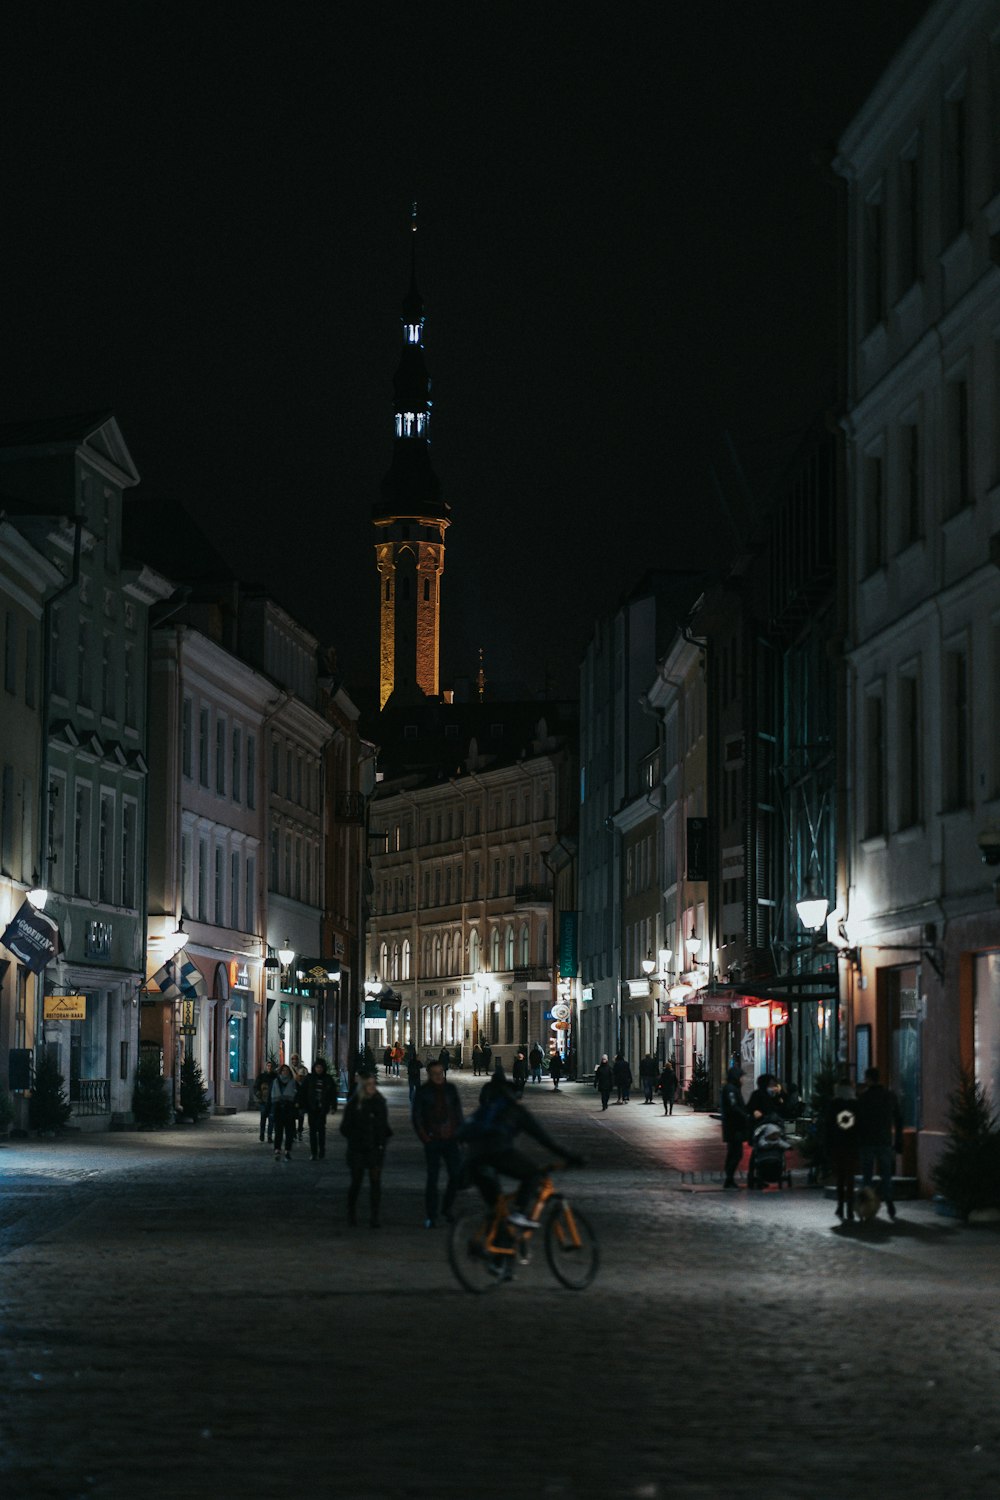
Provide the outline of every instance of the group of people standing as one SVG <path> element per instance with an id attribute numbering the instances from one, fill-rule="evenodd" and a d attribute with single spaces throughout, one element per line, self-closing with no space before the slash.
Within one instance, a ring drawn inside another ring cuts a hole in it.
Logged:
<path id="1" fill-rule="evenodd" d="M 855 1179 L 860 1167 L 863 1186 L 869 1189 L 878 1174 L 881 1198 L 891 1219 L 896 1217 L 893 1186 L 896 1155 L 902 1151 L 902 1117 L 898 1097 L 882 1083 L 878 1067 L 869 1067 L 858 1090 L 847 1080 L 839 1081 L 818 1125 L 817 1138 L 821 1153 L 827 1157 L 836 1183 L 836 1217 L 850 1221 L 855 1219 Z M 730 1067 L 720 1099 L 720 1116 L 726 1149 L 723 1187 L 736 1189 L 735 1173 L 741 1162 L 745 1142 L 752 1142 L 761 1125 L 770 1121 L 785 1123 L 796 1120 L 803 1107 L 796 1088 L 784 1089 L 774 1074 L 759 1075 L 755 1089 L 744 1104 L 741 1087 L 742 1069 L 735 1065 Z"/>
<path id="2" fill-rule="evenodd" d="M 654 1092 L 660 1091 L 665 1115 L 672 1115 L 675 1101 L 679 1088 L 679 1081 L 673 1061 L 667 1061 L 662 1067 L 648 1052 L 640 1061 L 639 1074 L 644 1096 L 643 1103 L 652 1105 Z M 633 1076 L 630 1064 L 620 1051 L 612 1064 L 604 1053 L 595 1071 L 594 1088 L 600 1094 L 602 1111 L 607 1109 L 613 1088 L 617 1093 L 616 1104 L 627 1104 L 630 1100 Z"/>
<path id="3" fill-rule="evenodd" d="M 309 1142 L 312 1161 L 325 1157 L 327 1117 L 337 1106 L 337 1084 L 328 1074 L 325 1059 L 317 1058 L 310 1071 L 305 1068 L 298 1054 L 292 1054 L 288 1063 L 277 1065 L 270 1060 L 255 1080 L 255 1093 L 260 1113 L 259 1138 L 261 1143 L 273 1144 L 275 1160 L 290 1160 L 293 1144 L 302 1140 L 305 1125 L 308 1120 Z"/>

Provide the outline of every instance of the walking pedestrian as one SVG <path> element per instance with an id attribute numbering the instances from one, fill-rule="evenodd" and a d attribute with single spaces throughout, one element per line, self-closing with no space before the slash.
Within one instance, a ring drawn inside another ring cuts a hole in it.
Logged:
<path id="1" fill-rule="evenodd" d="M 391 1045 L 387 1045 L 383 1052 L 383 1068 L 385 1076 L 389 1077 L 391 1073 L 392 1063 L 392 1049 Z"/>
<path id="2" fill-rule="evenodd" d="M 661 1071 L 657 1086 L 660 1091 L 665 1115 L 672 1115 L 678 1086 L 678 1080 L 676 1071 L 672 1061 L 667 1061 Z"/>
<path id="3" fill-rule="evenodd" d="M 438 1215 L 438 1186 L 441 1164 L 445 1166 L 447 1181 L 443 1204 L 444 1218 L 451 1223 L 453 1204 L 460 1182 L 461 1160 L 458 1135 L 463 1123 L 463 1113 L 459 1094 L 455 1085 L 449 1082 L 439 1061 L 430 1061 L 427 1071 L 427 1081 L 418 1088 L 413 1103 L 412 1119 L 415 1131 L 423 1144 L 427 1172 L 425 1190 L 425 1228 L 435 1228 Z"/>
<path id="4" fill-rule="evenodd" d="M 648 1105 L 653 1103 L 653 1093 L 656 1085 L 658 1069 L 655 1059 L 648 1052 L 640 1061 L 639 1073 L 644 1095 L 643 1103 Z"/>
<path id="5" fill-rule="evenodd" d="M 544 1055 L 540 1046 L 537 1041 L 532 1047 L 528 1055 L 528 1060 L 530 1068 L 530 1074 L 532 1083 L 540 1084 L 542 1080 L 542 1067 Z"/>
<path id="6" fill-rule="evenodd" d="M 381 1176 L 386 1146 L 392 1134 L 385 1099 L 378 1090 L 375 1077 L 369 1074 L 362 1076 L 344 1111 L 340 1131 L 347 1141 L 347 1164 L 351 1173 L 348 1195 L 348 1223 L 353 1226 L 357 1224 L 357 1204 L 366 1171 L 369 1182 L 371 1228 L 380 1227 Z"/>
<path id="7" fill-rule="evenodd" d="M 274 1156 L 277 1161 L 284 1152 L 284 1160 L 290 1160 L 291 1148 L 296 1136 L 296 1125 L 298 1102 L 298 1085 L 290 1064 L 282 1064 L 273 1080 L 270 1093 L 274 1132 Z"/>
<path id="8" fill-rule="evenodd" d="M 269 1059 L 264 1068 L 256 1077 L 254 1089 L 260 1112 L 259 1137 L 261 1143 L 265 1143 L 265 1132 L 268 1143 L 273 1139 L 273 1120 L 270 1113 L 270 1099 L 271 1087 L 277 1070 L 274 1061 Z"/>
<path id="9" fill-rule="evenodd" d="M 305 1086 L 308 1075 L 308 1071 L 301 1059 L 300 1053 L 292 1053 L 289 1062 L 296 1086 L 297 1093 L 296 1102 L 296 1115 L 295 1119 L 297 1140 L 302 1140 L 305 1121 Z"/>
<path id="10" fill-rule="evenodd" d="M 629 1102 L 630 1090 L 633 1080 L 631 1068 L 623 1054 L 618 1052 L 613 1064 L 613 1074 L 618 1096 L 616 1103 L 620 1104 Z"/>
<path id="11" fill-rule="evenodd" d="M 720 1113 L 722 1125 L 722 1136 L 727 1148 L 724 1167 L 724 1188 L 736 1189 L 735 1174 L 741 1162 L 748 1129 L 748 1116 L 743 1101 L 740 1083 L 743 1073 L 742 1069 L 734 1065 L 727 1070 L 727 1081 L 720 1096 Z"/>
<path id="12" fill-rule="evenodd" d="M 601 1096 L 602 1111 L 607 1111 L 610 1094 L 614 1081 L 614 1075 L 613 1070 L 609 1062 L 607 1054 L 602 1054 L 600 1062 L 595 1071 L 594 1086 Z"/>
<path id="13" fill-rule="evenodd" d="M 317 1057 L 305 1085 L 305 1096 L 311 1158 L 315 1160 L 325 1158 L 326 1130 L 328 1114 L 337 1110 L 337 1090 L 334 1081 L 328 1074 L 325 1060 Z"/>
<path id="14" fill-rule="evenodd" d="M 483 1071 L 488 1078 L 491 1074 L 492 1056 L 492 1048 L 488 1040 L 482 1045 Z"/>
<path id="15" fill-rule="evenodd" d="M 393 1075 L 399 1077 L 404 1054 L 401 1043 L 397 1040 L 392 1049 L 391 1058 Z"/>
<path id="16" fill-rule="evenodd" d="M 870 1188 L 876 1167 L 879 1173 L 882 1199 L 891 1220 L 897 1216 L 893 1196 L 893 1179 L 896 1154 L 902 1150 L 902 1117 L 897 1096 L 880 1082 L 879 1068 L 870 1066 L 865 1073 L 865 1085 L 857 1099 L 857 1134 L 863 1185 Z"/>
<path id="17" fill-rule="evenodd" d="M 411 1043 L 407 1056 L 407 1071 L 409 1090 L 409 1099 L 412 1106 L 417 1088 L 420 1087 L 422 1066 L 415 1048 Z"/>
<path id="18" fill-rule="evenodd" d="M 443 1046 L 438 1056 L 438 1060 L 442 1067 L 446 1076 L 451 1064 L 451 1057 L 447 1046 Z"/>
<path id="19" fill-rule="evenodd" d="M 527 1083 L 528 1071 L 527 1062 L 523 1051 L 518 1051 L 512 1067 L 512 1081 L 515 1092 L 518 1096 L 522 1095 Z"/>
<path id="20" fill-rule="evenodd" d="M 854 1220 L 854 1202 L 855 1178 L 858 1167 L 858 1135 L 857 1102 L 854 1091 L 849 1081 L 844 1080 L 836 1084 L 832 1100 L 828 1103 L 825 1134 L 830 1163 L 836 1178 L 837 1201 L 834 1214 L 841 1219 Z"/>
<path id="21" fill-rule="evenodd" d="M 558 1049 L 554 1049 L 549 1058 L 549 1075 L 553 1083 L 554 1088 L 558 1089 L 559 1083 L 562 1077 L 564 1069 L 563 1060 Z"/>
<path id="22" fill-rule="evenodd" d="M 483 1067 L 483 1051 L 477 1040 L 472 1049 L 472 1057 L 473 1075 L 478 1077 Z"/>

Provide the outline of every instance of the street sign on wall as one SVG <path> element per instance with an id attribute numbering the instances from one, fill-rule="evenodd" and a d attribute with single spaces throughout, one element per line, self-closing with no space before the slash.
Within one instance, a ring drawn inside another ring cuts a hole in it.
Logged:
<path id="1" fill-rule="evenodd" d="M 47 1021 L 66 1020 L 75 1020 L 82 1021 L 86 1019 L 86 995 L 46 995 L 43 999 L 43 1019 Z"/>

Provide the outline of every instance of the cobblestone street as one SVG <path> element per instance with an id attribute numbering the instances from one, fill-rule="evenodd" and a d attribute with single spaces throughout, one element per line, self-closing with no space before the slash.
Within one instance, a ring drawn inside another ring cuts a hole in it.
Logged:
<path id="1" fill-rule="evenodd" d="M 1000 1492 L 1000 1315 L 997 1310 L 1000 1233 L 938 1218 L 925 1203 L 902 1203 L 897 1222 L 841 1227 L 818 1190 L 722 1193 L 717 1175 L 721 1152 L 715 1122 L 634 1102 L 603 1114 L 586 1087 L 528 1089 L 527 1099 L 554 1134 L 590 1159 L 570 1186 L 599 1233 L 603 1261 L 596 1285 L 579 1295 L 556 1286 L 539 1253 L 515 1284 L 478 1300 L 459 1289 L 445 1260 L 445 1231 L 422 1228 L 422 1154 L 407 1124 L 406 1088 L 386 1084 L 393 1124 L 380 1230 L 346 1228 L 341 1140 L 335 1134 L 324 1163 L 300 1148 L 289 1164 L 275 1162 L 249 1113 L 165 1132 L 9 1143 L 0 1149 L 0 1312 L 3 1370 L 0 1493 L 42 1500 L 329 1495 L 341 1500 L 486 1495 L 685 1497 L 831 1498 L 864 1486 L 881 1495 L 991 1497 Z"/>

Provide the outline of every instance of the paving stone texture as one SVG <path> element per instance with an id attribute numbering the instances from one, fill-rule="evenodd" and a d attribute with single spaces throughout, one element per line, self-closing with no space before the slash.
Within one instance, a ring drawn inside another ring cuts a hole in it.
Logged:
<path id="1" fill-rule="evenodd" d="M 312 1164 L 307 1149 L 276 1165 L 250 1113 L 162 1132 L 8 1143 L 0 1148 L 0 1492 L 4 1500 L 245 1500 L 382 1500 L 386 1497 L 632 1497 L 636 1500 L 834 1500 L 847 1494 L 993 1500 L 1000 1495 L 1000 1233 L 939 1218 L 925 1202 L 901 1205 L 898 1221 L 841 1227 L 820 1190 L 805 1188 L 801 1172 L 791 1192 L 723 1192 L 718 1124 L 680 1109 L 671 1119 L 638 1101 L 603 1112 L 586 1086 L 529 1087 L 526 1099 L 555 1135 L 591 1163 L 565 1180 L 601 1236 L 602 1271 L 591 1289 L 577 1294 L 555 1285 L 540 1255 L 513 1284 L 479 1299 L 460 1290 L 446 1263 L 444 1229 L 423 1229 L 421 1149 L 408 1128 L 405 1084 L 386 1083 L 394 1129 L 385 1176 L 383 1228 L 346 1226 L 344 1163 L 335 1121 L 327 1160 Z M 468 1101 L 479 1084 L 458 1076 Z"/>

